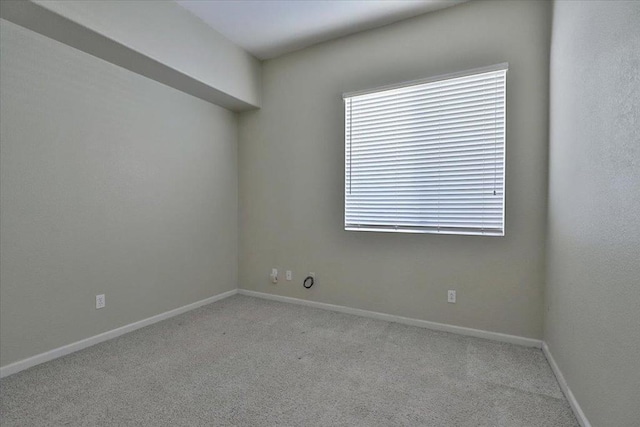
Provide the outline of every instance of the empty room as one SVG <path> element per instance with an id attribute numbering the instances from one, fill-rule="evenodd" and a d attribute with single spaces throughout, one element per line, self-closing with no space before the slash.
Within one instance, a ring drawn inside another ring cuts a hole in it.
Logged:
<path id="1" fill-rule="evenodd" d="M 243 426 L 640 427 L 640 1 L 547 0 L 0 0 L 0 426 Z"/>

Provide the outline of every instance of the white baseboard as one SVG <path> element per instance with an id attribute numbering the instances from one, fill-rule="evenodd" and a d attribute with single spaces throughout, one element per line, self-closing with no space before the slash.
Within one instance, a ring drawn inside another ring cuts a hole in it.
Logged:
<path id="1" fill-rule="evenodd" d="M 543 342 L 542 350 L 549 363 L 556 378 L 578 421 L 581 427 L 592 427 L 585 415 L 567 383 L 563 375 L 554 359 L 546 342 Z"/>
<path id="2" fill-rule="evenodd" d="M 234 295 L 238 293 L 238 289 L 234 289 L 172 310 L 105 332 L 40 354 L 0 367 L 0 379 L 5 377 L 37 365 L 83 349 L 141 328 L 175 316 Z"/>
<path id="3" fill-rule="evenodd" d="M 417 319 L 404 317 L 371 311 L 336 305 L 265 293 L 242 289 L 238 289 L 238 293 L 244 295 L 307 306 L 327 310 L 397 323 L 420 327 L 434 330 L 481 338 L 531 347 L 542 348 L 542 341 L 534 339 L 494 332 L 440 323 Z"/>

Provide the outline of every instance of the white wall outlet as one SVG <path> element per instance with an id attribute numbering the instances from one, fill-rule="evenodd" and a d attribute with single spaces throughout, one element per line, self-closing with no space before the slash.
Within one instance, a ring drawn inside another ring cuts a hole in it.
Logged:
<path id="1" fill-rule="evenodd" d="M 291 281 L 292 279 L 292 271 L 288 270 L 286 272 L 286 279 L 287 281 Z"/>
<path id="2" fill-rule="evenodd" d="M 273 268 L 270 275 L 271 281 L 271 282 L 275 284 L 278 283 L 278 270 L 275 268 Z"/>
<path id="3" fill-rule="evenodd" d="M 448 303 L 456 303 L 456 291 L 454 290 L 448 290 Z"/>
<path id="4" fill-rule="evenodd" d="M 99 294 L 101 295 L 96 295 L 96 309 L 104 308 L 106 305 L 106 303 L 105 294 Z"/>

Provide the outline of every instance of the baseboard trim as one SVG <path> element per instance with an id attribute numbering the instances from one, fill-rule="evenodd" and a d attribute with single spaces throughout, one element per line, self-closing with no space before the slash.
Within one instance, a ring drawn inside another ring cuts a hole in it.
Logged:
<path id="1" fill-rule="evenodd" d="M 530 347 L 541 348 L 543 344 L 541 340 L 470 328 L 393 315 L 389 314 L 318 302 L 242 289 L 238 289 L 238 293 L 243 295 L 312 307 L 332 311 L 403 324 L 434 330 L 487 339 Z"/>
<path id="2" fill-rule="evenodd" d="M 0 368 L 0 379 L 37 365 L 69 354 L 122 335 L 144 327 L 212 303 L 234 295 L 238 293 L 238 289 L 234 289 L 169 311 L 138 321 L 123 326 L 67 345 L 50 350 L 22 360 L 17 361 Z"/>
<path id="3" fill-rule="evenodd" d="M 560 386 L 560 387 L 569 403 L 577 420 L 582 427 L 591 427 L 591 425 L 568 385 L 563 375 L 554 359 L 546 342 L 543 342 L 542 349 L 545 356 Z"/>

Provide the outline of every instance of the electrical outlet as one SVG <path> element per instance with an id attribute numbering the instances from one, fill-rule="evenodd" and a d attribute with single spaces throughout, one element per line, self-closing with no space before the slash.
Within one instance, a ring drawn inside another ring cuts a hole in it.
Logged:
<path id="1" fill-rule="evenodd" d="M 96 295 L 96 309 L 104 308 L 106 305 L 106 301 L 104 293 L 99 295 Z"/>
<path id="2" fill-rule="evenodd" d="M 272 283 L 277 284 L 278 282 L 278 270 L 275 268 L 273 268 L 271 272 L 270 278 Z"/>
<path id="3" fill-rule="evenodd" d="M 287 281 L 291 281 L 292 279 L 292 271 L 288 270 L 286 272 L 286 279 Z"/>
<path id="4" fill-rule="evenodd" d="M 456 303 L 456 291 L 454 290 L 448 290 L 448 303 Z"/>

